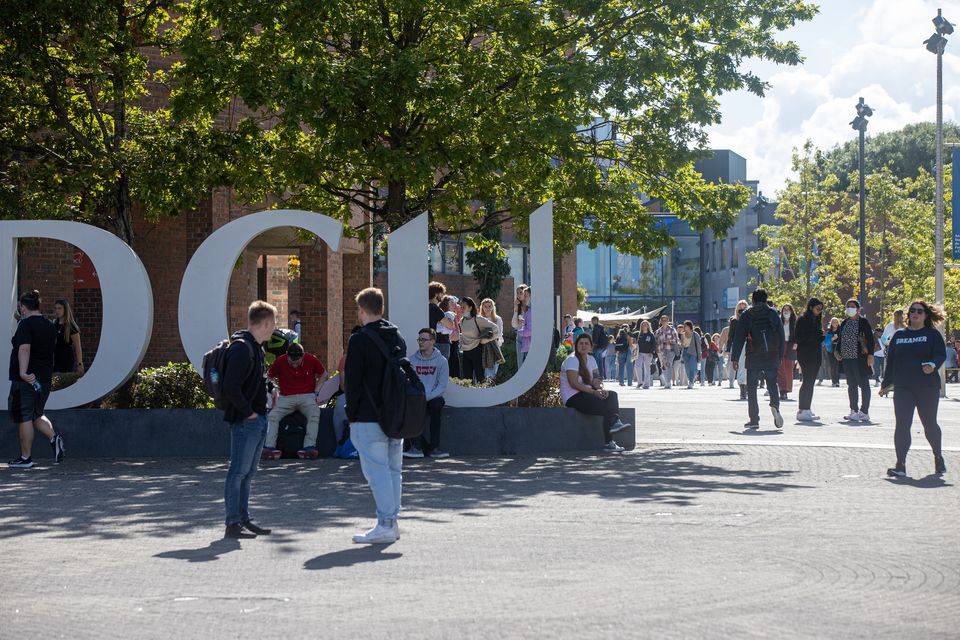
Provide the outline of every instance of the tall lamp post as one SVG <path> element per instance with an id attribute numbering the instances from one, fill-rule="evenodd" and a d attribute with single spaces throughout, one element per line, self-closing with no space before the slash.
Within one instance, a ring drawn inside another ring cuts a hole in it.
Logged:
<path id="1" fill-rule="evenodd" d="M 873 110 L 865 102 L 861 96 L 856 106 L 856 116 L 850 124 L 853 129 L 859 131 L 859 251 L 860 255 L 859 276 L 859 297 L 862 303 L 866 303 L 866 259 L 865 226 L 865 162 L 864 158 L 865 146 L 865 135 L 869 117 L 873 115 Z"/>
<path id="2" fill-rule="evenodd" d="M 944 287 L 944 214 L 943 191 L 943 128 L 942 105 L 942 59 L 947 40 L 944 36 L 953 34 L 954 26 L 942 16 L 942 10 L 938 9 L 938 14 L 932 21 L 936 29 L 931 37 L 924 41 L 926 49 L 937 56 L 936 77 L 936 180 L 935 203 L 936 218 L 935 231 L 935 302 L 942 307 L 945 298 Z M 941 367 L 941 396 L 945 398 L 945 371 Z"/>

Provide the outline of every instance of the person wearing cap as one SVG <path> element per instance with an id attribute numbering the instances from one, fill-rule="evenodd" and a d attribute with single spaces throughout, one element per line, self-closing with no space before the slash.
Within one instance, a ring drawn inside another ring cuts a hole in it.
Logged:
<path id="1" fill-rule="evenodd" d="M 289 345 L 286 355 L 281 355 L 269 368 L 267 377 L 274 381 L 279 390 L 274 392 L 273 408 L 268 414 L 268 429 L 261 457 L 272 459 L 279 459 L 281 453 L 276 447 L 280 422 L 289 414 L 298 411 L 304 415 L 307 421 L 306 432 L 302 448 L 297 452 L 298 457 L 313 459 L 319 457 L 316 443 L 318 435 L 320 411 L 317 400 L 325 378 L 325 369 L 320 360 L 313 355 L 305 352 L 301 344 L 293 343 Z"/>

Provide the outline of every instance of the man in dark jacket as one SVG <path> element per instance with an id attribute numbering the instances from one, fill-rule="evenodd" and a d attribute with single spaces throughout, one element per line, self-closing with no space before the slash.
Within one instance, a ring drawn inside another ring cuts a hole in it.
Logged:
<path id="1" fill-rule="evenodd" d="M 768 294 L 764 289 L 757 289 L 752 295 L 753 306 L 742 313 L 736 326 L 731 356 L 734 369 L 738 369 L 740 353 L 746 348 L 745 365 L 747 372 L 747 387 L 749 422 L 745 424 L 745 429 L 757 429 L 759 425 L 759 410 L 757 398 L 757 387 L 761 375 L 765 379 L 769 393 L 771 410 L 776 428 L 781 429 L 783 425 L 783 420 L 779 410 L 780 395 L 777 383 L 777 373 L 784 350 L 785 336 L 783 326 L 776 311 L 767 305 Z"/>
<path id="2" fill-rule="evenodd" d="M 255 474 L 267 431 L 265 365 L 264 351 L 261 344 L 271 337 L 276 324 L 276 308 L 266 302 L 254 301 L 248 309 L 248 328 L 231 335 L 232 342 L 226 354 L 221 386 L 227 405 L 223 418 L 230 425 L 231 443 L 231 457 L 225 485 L 226 538 L 251 538 L 257 535 L 266 535 L 271 532 L 252 523 L 248 510 L 251 481 Z"/>
<path id="3" fill-rule="evenodd" d="M 384 305 L 383 294 L 378 288 L 363 289 L 356 297 L 359 319 L 364 328 L 350 337 L 345 368 L 350 373 L 346 377 L 346 411 L 350 424 L 351 439 L 358 452 L 362 471 L 372 491 L 376 503 L 377 525 L 365 533 L 353 535 L 353 541 L 359 543 L 388 544 L 400 539 L 397 520 L 401 504 L 402 439 L 388 438 L 379 425 L 379 412 L 383 402 L 381 393 L 386 360 L 369 332 L 378 335 L 391 354 L 407 355 L 406 344 L 396 327 L 382 318 Z"/>
<path id="4" fill-rule="evenodd" d="M 601 379 L 606 379 L 606 359 L 605 354 L 609 341 L 609 337 L 604 326 L 600 324 L 598 315 L 591 318 L 591 335 L 594 349 L 593 354 L 598 366 L 599 375 Z"/>

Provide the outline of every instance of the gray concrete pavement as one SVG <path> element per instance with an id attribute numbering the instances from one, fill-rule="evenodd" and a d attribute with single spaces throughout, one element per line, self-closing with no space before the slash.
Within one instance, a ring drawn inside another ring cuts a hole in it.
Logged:
<path id="1" fill-rule="evenodd" d="M 234 544 L 221 540 L 223 461 L 101 461 L 68 459 L 63 465 L 26 471 L 0 469 L 0 638 L 375 638 L 540 638 L 707 637 L 956 638 L 960 622 L 959 455 L 947 452 L 948 475 L 935 478 L 922 437 L 910 462 L 911 480 L 886 480 L 892 425 L 878 402 L 874 427 L 785 427 L 785 433 L 751 437 L 736 433 L 746 409 L 720 389 L 625 392 L 624 398 L 646 414 L 637 435 L 648 442 L 628 454 L 407 461 L 402 540 L 385 548 L 353 546 L 349 536 L 372 522 L 372 502 L 356 463 L 332 460 L 269 463 L 255 479 L 255 514 L 275 535 Z M 956 404 L 943 411 L 947 444 L 957 444 Z M 838 401 L 825 392 L 814 406 L 824 414 Z"/>

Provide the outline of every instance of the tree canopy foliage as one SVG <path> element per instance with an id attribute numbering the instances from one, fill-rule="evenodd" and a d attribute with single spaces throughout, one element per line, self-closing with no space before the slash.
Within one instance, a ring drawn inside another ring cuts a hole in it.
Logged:
<path id="1" fill-rule="evenodd" d="M 647 214 L 644 195 L 656 198 L 697 229 L 725 230 L 748 199 L 742 186 L 706 184 L 691 165 L 706 142 L 704 127 L 720 120 L 717 95 L 742 88 L 762 95 L 765 82 L 739 66 L 749 57 L 796 65 L 801 59 L 796 44 L 777 40 L 778 33 L 814 15 L 815 7 L 799 0 L 757 0 L 736 3 L 720 0 L 647 2 L 643 0 L 440 0 L 428 3 L 405 0 L 191 0 L 176 25 L 177 44 L 184 60 L 175 70 L 174 114 L 180 122 L 202 123 L 224 151 L 219 168 L 208 165 L 196 169 L 213 186 L 231 186 L 242 199 L 316 210 L 348 222 L 356 209 L 393 229 L 429 210 L 433 233 L 473 233 L 509 221 L 523 234 L 528 214 L 547 199 L 554 199 L 557 244 L 568 249 L 579 241 L 611 244 L 626 252 L 653 256 L 672 240 Z M 217 116 L 238 103 L 228 131 L 218 130 Z M 497 210 L 477 209 L 469 204 L 495 200 Z"/>

